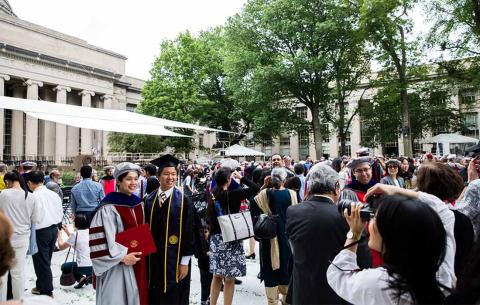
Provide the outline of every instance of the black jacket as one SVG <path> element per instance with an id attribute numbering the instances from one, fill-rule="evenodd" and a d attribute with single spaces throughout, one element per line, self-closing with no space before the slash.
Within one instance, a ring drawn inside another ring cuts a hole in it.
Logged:
<path id="1" fill-rule="evenodd" d="M 343 247 L 346 239 L 346 235 L 349 229 L 345 219 L 341 216 L 333 202 L 327 198 L 312 196 L 308 200 L 288 208 L 287 212 L 286 233 L 292 247 L 293 263 L 293 270 L 288 291 L 288 298 L 292 305 L 317 304 L 334 304 L 347 303 L 332 290 L 328 284 L 326 276 L 327 269 L 330 265 L 329 260 L 333 260 Z"/>

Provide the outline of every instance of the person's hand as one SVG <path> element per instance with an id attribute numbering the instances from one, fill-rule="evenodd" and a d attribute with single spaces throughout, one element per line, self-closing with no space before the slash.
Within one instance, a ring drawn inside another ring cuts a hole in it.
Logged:
<path id="1" fill-rule="evenodd" d="M 477 158 L 476 158 L 472 160 L 471 161 L 468 166 L 467 171 L 468 182 L 470 182 L 476 179 L 479 179 L 479 173 L 480 167 L 477 162 L 478 162 Z"/>
<path id="2" fill-rule="evenodd" d="M 180 281 L 182 280 L 188 275 L 189 267 L 188 265 L 181 265 L 180 263 L 178 271 L 178 281 Z"/>
<path id="3" fill-rule="evenodd" d="M 352 203 L 351 208 L 350 215 L 348 214 L 348 210 L 344 208 L 344 216 L 349 226 L 351 231 L 358 236 L 362 233 L 363 229 L 365 226 L 365 224 L 360 217 L 360 210 L 362 209 L 363 205 L 364 204 L 359 203 L 353 204 L 355 203 Z"/>
<path id="4" fill-rule="evenodd" d="M 128 254 L 123 257 L 122 262 L 123 263 L 128 266 L 130 266 L 134 265 L 139 261 L 141 260 L 140 255 L 141 257 L 142 252 L 133 252 Z"/>
<path id="5" fill-rule="evenodd" d="M 240 180 L 242 177 L 242 176 L 238 171 L 234 171 L 232 174 L 232 178 L 235 178 Z"/>
<path id="6" fill-rule="evenodd" d="M 67 225 L 66 224 L 62 224 L 62 228 L 64 232 L 65 231 L 66 234 L 69 235 L 70 235 L 70 233 Z"/>
<path id="7" fill-rule="evenodd" d="M 366 200 L 371 196 L 375 194 L 388 195 L 395 195 L 397 192 L 399 188 L 395 186 L 378 183 L 372 187 L 368 190 L 364 198 Z"/>

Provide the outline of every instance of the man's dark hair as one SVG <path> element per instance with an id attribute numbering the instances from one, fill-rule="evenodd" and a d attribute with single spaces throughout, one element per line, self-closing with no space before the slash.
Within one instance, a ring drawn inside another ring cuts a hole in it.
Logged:
<path id="1" fill-rule="evenodd" d="M 89 224 L 86 215 L 81 213 L 75 215 L 74 223 L 76 228 L 79 230 L 84 230 L 89 228 Z"/>
<path id="2" fill-rule="evenodd" d="M 44 182 L 44 174 L 42 171 L 36 170 L 29 173 L 29 177 L 28 180 L 34 184 L 39 184 Z"/>
<path id="3" fill-rule="evenodd" d="M 157 169 L 155 165 L 151 164 L 146 164 L 148 165 L 145 165 L 144 169 L 146 173 L 148 173 L 149 176 L 155 176 L 157 171 Z"/>
<path id="4" fill-rule="evenodd" d="M 86 166 L 82 166 L 80 170 L 81 177 L 84 179 L 91 178 L 92 174 L 92 167 L 88 165 L 84 165 Z"/>
<path id="5" fill-rule="evenodd" d="M 294 165 L 294 171 L 296 175 L 300 175 L 304 173 L 305 172 L 305 168 L 303 164 L 298 163 Z"/>

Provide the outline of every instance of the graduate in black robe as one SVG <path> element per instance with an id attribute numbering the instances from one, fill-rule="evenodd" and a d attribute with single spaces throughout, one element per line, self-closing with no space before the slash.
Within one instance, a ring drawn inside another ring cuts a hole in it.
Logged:
<path id="1" fill-rule="evenodd" d="M 161 186 L 145 198 L 145 204 L 146 220 L 149 225 L 157 247 L 157 252 L 147 257 L 147 275 L 149 298 L 149 304 L 189 304 L 190 282 L 190 260 L 194 252 L 194 208 L 191 202 L 176 185 L 177 181 L 177 166 L 179 161 L 170 155 L 165 155 L 151 162 L 159 167 L 157 175 Z"/>

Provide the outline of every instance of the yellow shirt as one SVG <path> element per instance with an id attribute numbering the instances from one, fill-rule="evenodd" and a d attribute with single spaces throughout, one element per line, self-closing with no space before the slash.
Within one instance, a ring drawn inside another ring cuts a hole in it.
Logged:
<path id="1" fill-rule="evenodd" d="M 6 189 L 6 185 L 4 181 L 4 175 L 1 175 L 0 178 L 0 190 L 2 190 Z"/>

